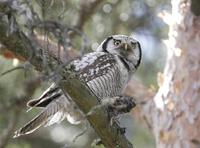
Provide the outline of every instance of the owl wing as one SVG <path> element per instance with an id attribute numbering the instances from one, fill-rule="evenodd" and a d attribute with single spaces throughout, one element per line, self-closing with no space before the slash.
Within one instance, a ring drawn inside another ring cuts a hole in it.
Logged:
<path id="1" fill-rule="evenodd" d="M 117 65 L 120 63 L 115 55 L 109 53 L 101 52 L 94 52 L 89 54 L 88 54 L 80 59 L 73 61 L 73 65 L 74 69 L 82 81 L 86 82 L 86 83 L 96 96 L 101 99 L 101 98 L 108 97 L 112 97 L 120 94 L 122 90 L 124 82 L 122 82 L 121 73 L 120 69 L 118 68 L 121 66 Z M 127 79 L 127 76 L 125 76 L 124 79 Z"/>
<path id="2" fill-rule="evenodd" d="M 73 66 L 75 71 L 78 75 L 80 79 L 87 83 L 88 82 L 96 78 L 106 74 L 108 72 L 117 64 L 115 57 L 111 54 L 103 52 L 94 52 L 87 54 L 81 58 L 74 61 L 72 63 Z"/>
<path id="3" fill-rule="evenodd" d="M 110 70 L 112 68 L 113 68 L 116 63 L 116 61 L 113 55 L 103 52 L 91 52 L 93 53 L 89 53 L 78 59 L 71 62 L 73 63 L 71 63 L 73 66 L 75 71 L 80 78 L 82 80 L 87 83 L 97 78 L 107 74 Z M 32 108 L 33 107 L 45 107 L 54 100 L 58 98 L 62 95 L 63 95 L 62 91 L 59 86 L 57 86 L 54 82 L 39 98 L 30 100 L 26 105 Z"/>
<path id="4" fill-rule="evenodd" d="M 27 104 L 27 106 L 32 107 L 45 107 L 51 102 L 55 99 L 60 97 L 62 94 L 62 92 L 60 88 L 54 83 L 45 91 L 44 92 L 38 99 L 34 99 L 30 100 Z"/>
<path id="5" fill-rule="evenodd" d="M 31 107 L 45 107 L 41 113 L 17 131 L 15 132 L 15 136 L 13 137 L 18 137 L 18 136 L 31 133 L 37 129 L 42 126 L 48 126 L 61 121 L 66 117 L 71 123 L 77 124 L 83 117 L 79 110 L 75 110 L 75 106 L 73 102 L 72 102 L 70 98 L 66 99 L 66 96 L 63 95 L 62 90 L 54 83 L 37 99 L 29 101 L 27 105 Z M 85 81 L 88 85 L 90 82 L 95 83 L 102 78 L 111 72 L 112 72 L 113 66 L 116 65 L 116 61 L 114 57 L 112 55 L 101 52 L 93 52 L 95 53 L 91 53 L 87 54 L 81 58 L 73 61 L 72 62 L 71 64 L 74 65 L 74 69 L 79 76 L 81 80 Z M 101 87 L 102 82 L 99 82 L 99 87 Z M 96 91 L 91 88 L 94 91 L 94 94 Z"/>
<path id="6" fill-rule="evenodd" d="M 18 137 L 22 135 L 29 134 L 33 132 L 39 128 L 39 127 L 44 126 L 49 126 L 55 123 L 59 123 L 60 122 L 67 117 L 67 116 L 70 111 L 69 111 L 71 108 L 72 107 L 71 102 L 68 101 L 70 100 L 65 99 L 64 96 L 62 96 L 48 104 L 43 110 L 43 111 L 30 121 L 21 128 L 15 132 L 14 138 Z"/>

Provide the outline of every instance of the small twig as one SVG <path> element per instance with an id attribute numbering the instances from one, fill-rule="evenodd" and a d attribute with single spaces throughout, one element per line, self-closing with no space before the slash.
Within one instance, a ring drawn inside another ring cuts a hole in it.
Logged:
<path id="1" fill-rule="evenodd" d="M 86 124 L 83 130 L 74 137 L 72 141 L 75 143 L 77 139 L 83 135 L 88 131 L 89 127 L 90 127 L 88 122 L 86 120 L 85 123 L 86 121 L 85 125 Z"/>
<path id="2" fill-rule="evenodd" d="M 39 85 L 41 80 L 41 77 L 36 77 L 36 78 L 26 81 L 24 88 L 25 90 L 24 89 L 25 94 L 21 96 L 16 96 L 13 98 L 9 100 L 15 100 L 12 102 L 7 106 L 0 106 L 0 112 L 5 114 L 7 112 L 15 108 L 22 108 L 22 105 L 23 107 L 26 103 L 28 99 L 30 99 L 33 94 L 35 90 Z"/>
<path id="3" fill-rule="evenodd" d="M 69 32 L 73 32 L 75 36 L 76 35 L 80 36 L 82 40 L 81 45 L 80 52 L 84 52 L 87 46 L 88 46 L 88 41 L 89 43 L 87 36 L 81 31 L 78 28 L 67 25 L 62 25 L 61 23 L 54 21 L 44 21 L 36 23 L 32 26 L 32 30 L 34 30 L 38 28 L 45 28 L 49 32 L 53 33 L 53 34 L 58 40 L 60 45 L 62 45 L 64 47 L 69 46 L 69 41 L 71 37 L 69 34 Z"/>
<path id="4" fill-rule="evenodd" d="M 1 73 L 0 76 L 3 76 L 16 70 L 23 69 L 25 68 L 22 66 L 18 66 L 14 68 L 13 68 Z"/>
<path id="5" fill-rule="evenodd" d="M 18 120 L 20 116 L 21 110 L 22 109 L 15 109 L 13 112 L 14 116 L 13 114 L 9 121 L 7 129 L 3 132 L 0 142 L 0 148 L 2 148 L 6 147 L 7 144 L 9 140 L 12 136 L 11 136 L 14 130 Z"/>
<path id="6" fill-rule="evenodd" d="M 91 16 L 92 14 L 93 16 L 94 12 L 99 5 L 103 2 L 105 1 L 103 0 L 96 0 L 92 1 L 80 1 L 80 6 L 77 22 L 76 21 L 75 25 L 79 30 L 82 30 L 82 28 L 87 21 Z"/>
<path id="7" fill-rule="evenodd" d="M 6 72 L 1 73 L 0 76 L 3 76 L 16 70 L 23 69 L 27 70 L 29 68 L 33 66 L 28 62 L 25 62 L 25 63 L 19 66 L 13 68 L 5 71 Z"/>
<path id="8" fill-rule="evenodd" d="M 61 0 L 62 5 L 62 9 L 60 13 L 58 14 L 58 18 L 59 20 L 65 17 L 64 16 L 64 15 L 67 9 L 66 9 L 65 5 L 65 1 L 63 0 Z"/>
<path id="9" fill-rule="evenodd" d="M 12 103 L 9 107 L 10 108 L 4 108 L 4 112 L 5 110 L 7 114 L 8 111 L 13 111 L 14 115 L 10 118 L 7 129 L 4 133 L 2 137 L 1 138 L 0 144 L 0 148 L 4 148 L 9 141 L 12 136 L 11 136 L 14 130 L 18 120 L 20 116 L 21 111 L 23 108 L 19 106 L 26 104 L 26 100 L 32 96 L 36 89 L 40 81 L 40 80 L 39 76 L 38 78 L 32 79 L 28 81 L 26 81 L 24 89 L 25 89 L 25 94 L 24 96 L 13 98 L 16 100 L 13 105 Z"/>

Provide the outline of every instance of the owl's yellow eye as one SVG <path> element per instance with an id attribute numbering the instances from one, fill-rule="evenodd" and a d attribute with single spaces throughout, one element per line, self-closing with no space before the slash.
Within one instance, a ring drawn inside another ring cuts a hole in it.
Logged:
<path id="1" fill-rule="evenodd" d="M 131 42 L 131 45 L 133 49 L 136 48 L 137 44 L 137 42 Z"/>
<path id="2" fill-rule="evenodd" d="M 121 41 L 119 40 L 114 39 L 114 45 L 117 46 L 121 44 Z"/>

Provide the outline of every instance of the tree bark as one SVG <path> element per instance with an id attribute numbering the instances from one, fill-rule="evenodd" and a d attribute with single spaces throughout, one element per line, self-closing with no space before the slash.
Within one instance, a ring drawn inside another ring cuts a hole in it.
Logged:
<path id="1" fill-rule="evenodd" d="M 159 80 L 160 87 L 155 97 L 154 98 L 153 102 L 149 102 L 142 107 L 145 113 L 147 120 L 151 126 L 156 140 L 156 144 L 158 148 L 200 148 L 200 56 L 200 18 L 194 15 L 191 11 L 191 0 L 172 0 L 172 12 L 169 23 L 170 25 L 168 45 L 168 57 L 165 69 L 163 74 L 159 76 Z"/>
<path id="2" fill-rule="evenodd" d="M 14 26 L 16 26 L 12 32 L 10 30 L 10 25 L 8 19 L 9 17 L 8 12 L 13 12 L 11 7 L 12 3 L 6 2 L 0 2 L 0 41 L 14 54 L 20 57 L 25 60 L 29 60 L 32 65 L 36 67 L 37 70 L 42 71 L 44 65 L 43 60 L 44 55 L 40 51 L 46 49 L 37 49 L 37 46 L 34 46 L 33 44 L 26 34 L 17 27 L 18 25 L 13 17 Z M 65 64 L 65 62 L 60 58 L 53 53 L 55 52 L 49 52 L 49 55 L 46 55 L 48 60 L 45 66 L 49 66 L 53 69 L 50 65 L 53 65 L 59 61 L 60 65 L 55 70 L 56 77 L 60 77 L 59 82 L 55 81 L 60 84 L 64 94 L 69 94 L 72 99 L 78 106 L 83 113 L 88 114 L 94 106 L 100 105 L 98 99 L 87 86 L 84 82 L 81 82 L 73 71 L 70 71 L 70 66 Z M 126 139 L 125 135 L 121 133 L 121 129 L 117 123 L 110 124 L 110 120 L 105 106 L 102 106 L 101 109 L 98 109 L 93 113 L 85 117 L 101 139 L 105 147 L 114 148 L 133 148 L 132 144 Z M 19 11 L 23 8 L 18 7 L 19 8 L 15 11 Z M 6 8 L 6 12 L 3 10 Z M 29 54 L 33 52 L 33 55 Z"/>
<path id="3" fill-rule="evenodd" d="M 169 35 L 169 39 L 167 43 L 168 47 L 168 57 L 164 73 L 159 75 L 159 85 L 160 87 L 157 93 L 153 92 L 145 87 L 132 80 L 129 84 L 125 92 L 125 93 L 135 97 L 139 103 L 137 110 L 154 134 L 156 141 L 157 148 L 200 148 L 200 57 L 199 59 L 200 51 L 200 19 L 197 15 L 198 13 L 196 8 L 192 5 L 190 0 L 172 0 L 172 13 L 169 22 L 170 26 Z M 30 56 L 22 51 L 27 51 L 32 48 L 28 42 L 26 42 L 25 36 L 20 32 L 14 32 L 8 36 L 6 32 L 6 28 L 8 31 L 8 25 L 1 21 L 0 24 L 0 28 L 5 28 L 0 31 L 0 41 L 13 52 L 27 59 Z M 98 116 L 89 117 L 89 119 L 94 125 L 105 141 L 105 143 L 109 143 L 106 138 L 109 134 L 105 132 L 106 134 L 102 133 L 101 129 L 97 129 L 103 125 L 94 123 L 93 120 L 101 116 L 97 115 Z M 36 63 L 41 62 L 41 56 L 34 60 L 31 63 L 37 67 L 42 66 Z M 88 112 L 92 105 L 89 102 L 87 106 L 82 106 L 83 111 Z M 76 101 L 77 105 L 80 100 L 87 100 L 88 97 L 80 96 L 81 99 Z M 63 86 L 69 90 L 71 86 L 66 84 Z M 74 93 L 72 88 L 72 96 L 79 95 Z M 195 0 L 195 4 L 200 3 Z M 102 123 L 107 121 L 105 116 L 105 119 Z M 1 10 L 5 7 L 0 7 L 0 11 Z M 82 84 L 76 84 L 78 85 L 82 86 Z M 82 94 L 88 90 L 85 90 Z M 24 46 L 26 44 L 26 49 Z M 92 96 L 88 98 L 93 98 Z M 104 114 L 104 112 L 99 114 Z M 96 102 L 91 103 L 95 104 Z"/>

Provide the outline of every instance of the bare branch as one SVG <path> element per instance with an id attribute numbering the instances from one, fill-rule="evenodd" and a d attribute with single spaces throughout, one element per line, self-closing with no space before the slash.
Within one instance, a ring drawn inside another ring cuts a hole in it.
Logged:
<path id="1" fill-rule="evenodd" d="M 120 131 L 120 128 L 115 122 L 111 127 L 110 122 L 106 108 L 102 107 L 102 108 L 92 114 L 87 116 L 87 118 L 90 123 L 95 130 L 98 135 L 101 139 L 103 143 L 106 147 L 113 148 L 118 148 L 116 147 L 123 148 L 132 148 L 132 143 L 128 142 L 124 135 L 122 135 Z M 61 87 L 62 85 L 64 92 L 66 89 L 68 93 L 84 113 L 88 113 L 93 107 L 98 105 L 99 103 L 97 98 L 86 86 L 86 85 L 81 82 L 77 78 L 69 76 L 64 69 L 64 73 L 62 74 L 63 78 L 61 82 Z M 74 75 L 76 74 L 70 73 L 70 75 Z"/>
<path id="2" fill-rule="evenodd" d="M 40 78 L 35 78 L 37 79 L 33 79 L 26 81 L 25 86 L 25 94 L 23 96 L 19 96 L 15 98 L 14 98 L 11 100 L 16 100 L 8 106 L 3 108 L 0 108 L 1 112 L 0 110 L 1 113 L 7 113 L 4 115 L 8 116 L 8 111 L 12 111 L 13 115 L 12 116 L 9 120 L 8 126 L 7 128 L 0 137 L 0 147 L 3 148 L 5 147 L 11 137 L 12 137 L 15 127 L 20 116 L 21 111 L 23 108 L 24 107 L 21 107 L 25 105 L 27 100 L 32 97 L 33 94 L 38 86 L 38 85 L 40 82 Z"/>
<path id="3" fill-rule="evenodd" d="M 92 1 L 79 1 L 81 2 L 79 11 L 79 15 L 77 21 L 75 25 L 78 29 L 82 30 L 82 28 L 87 21 L 91 16 L 95 10 L 99 5 L 100 4 L 104 1 L 102 0 L 94 0 Z"/>
<path id="4" fill-rule="evenodd" d="M 35 66 L 37 70 L 42 70 L 42 66 L 43 62 L 42 57 L 42 52 L 38 52 L 41 50 L 35 49 L 35 47 L 27 36 L 21 31 L 17 28 L 13 31 L 8 34 L 7 33 L 9 29 L 9 22 L 5 21 L 5 17 L 8 17 L 1 8 L 0 13 L 4 15 L 0 15 L 0 39 L 3 45 L 5 45 L 11 51 L 15 54 L 21 57 L 25 60 L 29 59 L 31 63 Z M 102 140 L 103 144 L 107 147 L 114 148 L 118 147 L 122 147 L 131 148 L 132 144 L 128 142 L 124 135 L 122 135 L 120 131 L 120 127 L 115 123 L 110 127 L 110 123 L 106 109 L 102 109 L 87 117 L 88 120 L 95 130 L 96 132 Z M 63 86 L 63 91 L 68 93 L 77 104 L 84 113 L 89 112 L 91 108 L 99 103 L 97 97 L 90 91 L 85 87 L 88 87 L 75 77 L 71 77 L 72 73 L 68 73 L 68 69 L 61 69 L 62 74 L 61 75 L 62 79 L 61 80 L 61 86 Z M 49 53 L 50 62 L 57 62 L 58 58 Z M 30 53 L 33 53 L 31 57 L 30 59 Z M 0 9 L 2 4 L 0 3 Z"/>
<path id="5" fill-rule="evenodd" d="M 13 115 L 12 116 L 9 120 L 8 126 L 3 133 L 0 138 L 0 147 L 3 148 L 5 147 L 9 140 L 13 132 L 18 120 L 20 116 L 20 110 L 15 110 Z"/>

